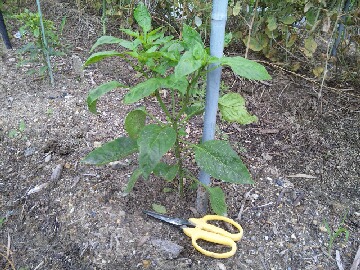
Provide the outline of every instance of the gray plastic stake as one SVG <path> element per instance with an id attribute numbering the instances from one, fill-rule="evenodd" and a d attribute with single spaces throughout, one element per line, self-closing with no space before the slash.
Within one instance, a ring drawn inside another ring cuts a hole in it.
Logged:
<path id="1" fill-rule="evenodd" d="M 215 136 L 216 118 L 218 106 L 219 93 L 221 77 L 221 66 L 215 69 L 213 68 L 219 65 L 217 64 L 212 64 L 207 68 L 211 71 L 207 75 L 206 100 L 202 141 L 205 142 L 209 140 L 213 140 Z M 223 56 L 223 52 L 225 35 L 225 29 L 227 17 L 227 13 L 228 1 L 220 0 L 214 0 L 211 18 L 210 52 L 211 55 L 220 58 Z M 196 208 L 199 213 L 203 214 L 207 212 L 208 202 L 208 196 L 206 196 L 203 187 L 199 187 L 196 202 Z M 210 175 L 203 171 L 200 171 L 199 180 L 205 185 L 210 186 Z"/>

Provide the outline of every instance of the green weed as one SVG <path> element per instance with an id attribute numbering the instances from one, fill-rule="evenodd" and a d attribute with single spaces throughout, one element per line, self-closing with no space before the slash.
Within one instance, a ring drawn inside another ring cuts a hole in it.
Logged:
<path id="1" fill-rule="evenodd" d="M 345 234 L 345 242 L 347 242 L 349 238 L 349 231 L 344 227 L 344 223 L 347 215 L 347 213 L 345 213 L 344 217 L 343 217 L 339 226 L 339 227 L 334 230 L 330 227 L 328 222 L 325 219 L 324 221 L 324 225 L 328 234 L 329 238 L 328 247 L 328 253 L 330 256 L 333 248 L 334 242 L 337 238 L 341 236 L 341 234 Z"/>

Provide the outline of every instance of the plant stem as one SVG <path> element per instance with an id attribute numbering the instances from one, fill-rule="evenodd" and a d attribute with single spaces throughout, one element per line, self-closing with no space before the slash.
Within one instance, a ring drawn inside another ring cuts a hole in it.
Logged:
<path id="1" fill-rule="evenodd" d="M 199 78 L 200 78 L 205 67 L 201 67 L 203 68 L 199 69 L 197 73 L 191 81 L 187 88 L 185 98 L 182 103 L 182 107 L 180 111 L 178 113 L 174 120 L 174 121 L 178 122 L 184 112 L 187 108 L 189 103 L 190 97 L 190 90 L 194 87 L 195 83 L 197 83 Z"/>
<path id="2" fill-rule="evenodd" d="M 101 19 L 103 31 L 103 35 L 106 35 L 106 0 L 103 0 L 102 3 L 102 15 Z"/>
<path id="3" fill-rule="evenodd" d="M 172 123 L 174 128 L 176 132 L 176 137 L 175 146 L 174 151 L 175 149 L 175 157 L 177 158 L 179 169 L 179 192 L 180 196 L 183 196 L 184 192 L 184 188 L 183 177 L 184 173 L 182 161 L 181 156 L 181 150 L 179 137 L 178 126 L 178 122 L 175 120 L 174 119 Z"/>
<path id="4" fill-rule="evenodd" d="M 43 20 L 41 9 L 40 2 L 39 0 L 36 0 L 39 15 L 41 31 L 42 35 L 42 44 L 43 42 L 42 49 L 43 53 L 45 53 L 45 59 L 48 67 L 48 71 L 51 83 L 51 84 L 54 88 L 54 81 L 51 64 L 50 62 L 49 49 L 46 38 L 45 34 L 45 30 Z"/>
<path id="5" fill-rule="evenodd" d="M 254 14 L 251 20 L 251 22 L 249 26 L 249 31 L 248 38 L 247 42 L 245 55 L 244 58 L 247 58 L 250 44 L 251 34 L 253 26 L 254 21 L 256 16 L 258 3 L 260 1 L 256 0 L 254 10 Z"/>
<path id="6" fill-rule="evenodd" d="M 159 103 L 161 108 L 166 115 L 166 116 L 168 119 L 172 119 L 171 115 L 169 111 L 166 107 L 160 95 L 159 90 L 157 90 L 155 91 L 155 95 L 157 99 L 157 100 Z"/>

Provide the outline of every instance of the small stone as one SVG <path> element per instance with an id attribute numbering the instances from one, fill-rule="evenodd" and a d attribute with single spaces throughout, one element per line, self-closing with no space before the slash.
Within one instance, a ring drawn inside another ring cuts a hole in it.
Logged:
<path id="1" fill-rule="evenodd" d="M 49 154 L 45 157 L 45 161 L 44 159 L 45 163 L 48 163 L 51 159 L 52 158 L 51 154 Z"/>
<path id="2" fill-rule="evenodd" d="M 64 166 L 66 169 L 70 169 L 71 168 L 71 164 L 67 163 L 66 162 Z"/>
<path id="3" fill-rule="evenodd" d="M 218 265 L 219 270 L 226 270 L 226 268 L 224 264 L 220 262 L 217 262 L 217 267 Z"/>
<path id="4" fill-rule="evenodd" d="M 33 155 L 35 152 L 35 148 L 31 147 L 28 147 L 30 148 L 25 149 L 24 153 L 25 157 L 27 157 Z"/>
<path id="5" fill-rule="evenodd" d="M 146 235 L 142 237 L 137 244 L 137 247 L 139 247 L 143 246 L 146 242 L 149 242 L 147 241 L 151 238 L 150 237 L 149 235 Z"/>
<path id="6" fill-rule="evenodd" d="M 269 237 L 267 236 L 264 237 L 265 241 L 268 241 Z"/>
<path id="7" fill-rule="evenodd" d="M 50 180 L 55 181 L 59 180 L 63 169 L 63 166 L 64 165 L 60 164 L 56 166 L 52 173 L 52 176 L 51 174 Z"/>
<path id="8" fill-rule="evenodd" d="M 293 234 L 291 235 L 291 239 L 297 240 L 295 239 L 297 239 L 295 234 Z"/>
<path id="9" fill-rule="evenodd" d="M 144 268 L 148 268 L 151 264 L 151 261 L 149 260 L 143 260 L 143 262 L 142 263 Z"/>
<path id="10" fill-rule="evenodd" d="M 262 153 L 262 155 L 260 156 L 262 156 L 264 160 L 268 161 L 272 160 L 272 156 L 268 153 Z"/>
<path id="11" fill-rule="evenodd" d="M 95 141 L 93 144 L 94 147 L 97 148 L 101 146 L 103 144 L 101 142 Z"/>
<path id="12" fill-rule="evenodd" d="M 165 257 L 169 259 L 175 259 L 179 256 L 181 252 L 184 248 L 181 246 L 171 241 L 167 240 L 158 239 L 154 239 L 151 241 L 152 245 L 153 245 L 157 247 L 159 251 L 162 251 Z"/>
<path id="13" fill-rule="evenodd" d="M 327 228 L 325 226 L 321 226 L 320 225 L 319 230 L 323 232 L 327 232 Z"/>

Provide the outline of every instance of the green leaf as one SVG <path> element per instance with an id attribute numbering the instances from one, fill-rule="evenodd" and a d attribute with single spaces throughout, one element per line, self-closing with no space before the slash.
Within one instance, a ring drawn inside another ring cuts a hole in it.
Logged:
<path id="1" fill-rule="evenodd" d="M 173 36 L 165 36 L 167 37 L 163 37 L 158 39 L 153 42 L 153 44 L 157 44 L 159 45 L 164 44 L 170 42 L 173 38 Z"/>
<path id="2" fill-rule="evenodd" d="M 135 140 L 138 138 L 139 134 L 144 126 L 145 126 L 146 118 L 146 113 L 141 109 L 136 109 L 132 111 L 126 116 L 125 123 L 125 129 L 128 133 L 130 137 L 131 138 Z"/>
<path id="3" fill-rule="evenodd" d="M 158 32 L 163 29 L 162 25 L 161 27 L 159 27 L 155 29 L 148 33 L 148 37 L 152 37 L 156 36 L 156 37 L 160 34 L 162 37 L 164 34 L 163 32 L 159 33 Z"/>
<path id="4" fill-rule="evenodd" d="M 89 65 L 100 61 L 105 58 L 117 56 L 122 56 L 125 54 L 115 51 L 101 51 L 103 52 L 98 52 L 93 54 L 88 58 L 84 64 L 84 66 L 88 66 Z"/>
<path id="5" fill-rule="evenodd" d="M 201 60 L 205 57 L 206 53 L 206 50 L 205 50 L 203 45 L 197 42 L 196 41 L 193 45 L 192 49 L 191 49 L 193 56 L 196 60 Z"/>
<path id="6" fill-rule="evenodd" d="M 133 189 L 140 176 L 142 175 L 142 173 L 141 169 L 137 168 L 138 169 L 134 170 L 130 178 L 124 191 L 124 194 L 125 196 L 129 194 Z"/>
<path id="7" fill-rule="evenodd" d="M 143 171 L 144 178 L 147 179 L 150 174 L 158 164 L 161 158 L 165 153 L 169 151 L 174 144 L 176 139 L 176 133 L 174 129 L 168 126 L 164 127 L 158 126 L 160 125 L 150 124 L 143 128 L 138 139 L 139 153 L 139 161 L 140 167 Z"/>
<path id="8" fill-rule="evenodd" d="M 131 154 L 136 152 L 138 149 L 136 141 L 128 137 L 121 137 L 116 139 L 105 144 L 89 153 L 81 162 L 88 164 L 99 165 L 103 165 L 115 161 L 119 160 Z"/>
<path id="9" fill-rule="evenodd" d="M 126 104 L 130 104 L 136 102 L 141 99 L 150 95 L 156 91 L 159 87 L 160 83 L 159 82 L 159 78 L 150 78 L 144 82 L 137 84 L 135 87 L 131 88 L 129 92 L 125 95 L 124 99 L 124 103 Z"/>
<path id="10" fill-rule="evenodd" d="M 210 205 L 212 210 L 218 215 L 222 216 L 226 215 L 227 211 L 227 208 L 225 199 L 225 195 L 223 191 L 220 187 L 212 187 L 204 186 L 208 193 L 209 193 Z"/>
<path id="11" fill-rule="evenodd" d="M 152 204 L 152 209 L 156 212 L 162 214 L 166 214 L 166 208 L 164 206 L 157 204 L 153 203 L 155 204 Z"/>
<path id="12" fill-rule="evenodd" d="M 224 47 L 227 47 L 229 45 L 233 38 L 233 34 L 230 32 L 225 34 L 224 43 Z"/>
<path id="13" fill-rule="evenodd" d="M 139 32 L 132 31 L 131 29 L 121 29 L 119 30 L 126 34 L 130 36 L 138 38 L 139 36 Z"/>
<path id="14" fill-rule="evenodd" d="M 185 94 L 188 87 L 188 79 L 187 81 L 186 77 L 177 77 L 173 74 L 172 74 L 167 77 L 162 79 L 160 82 L 160 87 L 163 88 L 176 89 L 183 94 Z"/>
<path id="15" fill-rule="evenodd" d="M 35 38 L 38 38 L 40 34 L 40 30 L 41 29 L 38 28 L 34 29 L 33 33 Z"/>
<path id="16" fill-rule="evenodd" d="M 239 56 L 235 56 L 237 57 L 223 57 L 217 60 L 223 65 L 231 66 L 230 67 L 234 73 L 248 79 L 257 80 L 269 80 L 273 79 L 271 77 L 266 70 L 264 66 L 258 63 L 244 58 Z"/>
<path id="17" fill-rule="evenodd" d="M 200 168 L 212 176 L 225 182 L 228 182 L 240 184 L 254 184 L 249 172 L 237 154 L 230 146 L 228 142 L 215 140 L 211 140 L 195 146 L 195 159 Z"/>
<path id="18" fill-rule="evenodd" d="M 196 115 L 202 114 L 204 111 L 204 104 L 199 102 L 200 103 L 196 103 L 190 106 L 185 109 L 185 114 L 186 114 L 188 119 L 189 119 Z"/>
<path id="19" fill-rule="evenodd" d="M 269 17 L 267 19 L 267 27 L 270 31 L 274 31 L 277 27 L 276 18 L 273 16 Z"/>
<path id="20" fill-rule="evenodd" d="M 193 55 L 193 52 L 191 51 L 186 51 L 181 57 L 179 61 L 179 62 L 175 68 L 175 76 L 178 77 L 183 77 L 199 69 L 202 65 L 202 60 L 196 60 Z"/>
<path id="21" fill-rule="evenodd" d="M 184 44 L 188 49 L 192 49 L 195 43 L 199 43 L 204 47 L 200 34 L 194 29 L 191 27 L 185 24 L 184 24 L 182 33 L 182 37 L 184 42 Z"/>
<path id="22" fill-rule="evenodd" d="M 157 165 L 154 169 L 154 174 L 158 176 L 163 178 L 168 181 L 172 181 L 176 176 L 178 172 L 179 168 L 180 167 L 176 164 L 177 165 L 169 165 L 165 163 L 161 162 L 157 164 Z"/>
<path id="23" fill-rule="evenodd" d="M 227 121 L 232 122 L 236 122 L 243 125 L 249 124 L 257 121 L 259 119 L 255 116 L 249 114 L 245 106 L 245 100 L 240 94 L 236 93 L 228 93 L 230 94 L 226 94 L 219 99 L 219 109 L 223 118 Z"/>
<path id="24" fill-rule="evenodd" d="M 296 17 L 292 15 L 288 15 L 290 16 L 287 16 L 281 19 L 281 23 L 282 21 L 284 24 L 289 25 L 295 22 L 296 21 Z"/>
<path id="25" fill-rule="evenodd" d="M 26 125 L 23 119 L 22 118 L 19 124 L 19 131 L 21 132 L 25 131 L 26 127 Z"/>
<path id="26" fill-rule="evenodd" d="M 169 193 L 175 191 L 173 189 L 168 187 L 164 187 L 163 190 L 164 193 Z"/>
<path id="27" fill-rule="evenodd" d="M 9 138 L 12 138 L 10 139 L 17 137 L 18 133 L 18 131 L 14 129 L 10 130 L 8 134 Z"/>
<path id="28" fill-rule="evenodd" d="M 144 33 L 148 33 L 151 28 L 151 18 L 150 14 L 145 5 L 141 2 L 140 2 L 134 11 L 134 17 L 139 26 L 141 27 Z"/>
<path id="29" fill-rule="evenodd" d="M 131 41 L 126 40 L 110 36 L 101 36 L 92 47 L 90 51 L 91 52 L 95 50 L 98 46 L 108 44 L 118 44 L 123 47 L 129 49 L 133 49 L 134 47 L 134 43 Z"/>
<path id="30" fill-rule="evenodd" d="M 158 89 L 163 88 L 178 89 L 181 93 L 185 94 L 188 86 L 188 80 L 184 77 L 176 77 L 172 74 L 167 77 L 163 78 L 151 78 L 141 83 L 130 89 L 130 91 L 126 94 L 124 99 L 124 103 L 129 104 L 136 102 L 141 99 L 150 95 Z"/>
<path id="31" fill-rule="evenodd" d="M 91 112 L 96 114 L 97 112 L 96 108 L 97 100 L 102 96 L 108 92 L 111 91 L 116 88 L 121 87 L 128 87 L 116 81 L 111 81 L 101 85 L 90 91 L 89 96 L 88 94 L 87 101 L 88 107 L 90 111 Z"/>

